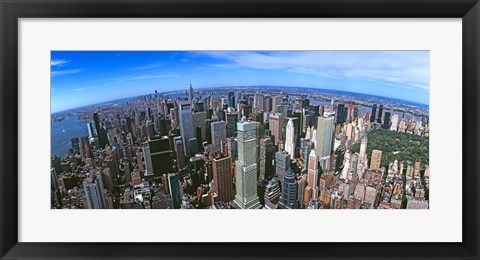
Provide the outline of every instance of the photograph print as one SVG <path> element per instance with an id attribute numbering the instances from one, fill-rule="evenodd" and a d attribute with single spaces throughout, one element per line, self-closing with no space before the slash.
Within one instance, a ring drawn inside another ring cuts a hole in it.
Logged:
<path id="1" fill-rule="evenodd" d="M 429 51 L 233 51 L 51 51 L 50 67 L 51 93 L 51 209 L 319 209 L 429 209 Z"/>

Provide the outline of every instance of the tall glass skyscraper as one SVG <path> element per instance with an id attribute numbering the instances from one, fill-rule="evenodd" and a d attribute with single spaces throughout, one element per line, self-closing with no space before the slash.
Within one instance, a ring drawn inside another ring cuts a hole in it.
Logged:
<path id="1" fill-rule="evenodd" d="M 298 203 L 297 202 L 298 189 L 295 174 L 291 168 L 289 167 L 284 176 L 282 180 L 282 197 L 283 207 L 293 209 L 297 208 Z"/>
<path id="2" fill-rule="evenodd" d="M 383 113 L 383 105 L 380 105 L 379 108 L 378 112 L 377 123 L 381 124 L 382 123 Z"/>
<path id="3" fill-rule="evenodd" d="M 102 180 L 101 173 L 98 173 L 98 175 L 94 173 L 93 175 L 88 177 L 84 179 L 83 184 L 89 210 L 90 209 L 104 209 L 105 207 L 104 194 L 103 184 Z"/>
<path id="4" fill-rule="evenodd" d="M 242 121 L 237 123 L 237 128 L 238 134 L 237 138 L 238 142 L 238 157 L 235 163 L 236 171 L 236 188 L 235 205 L 237 208 L 248 209 L 260 207 L 259 199 L 257 193 L 257 166 L 256 162 L 257 158 L 257 146 L 256 122 L 245 121 L 243 118 Z"/>
<path id="5" fill-rule="evenodd" d="M 193 126 L 193 122 L 191 106 L 188 102 L 182 102 L 180 111 L 179 112 L 179 116 L 180 132 L 184 146 L 184 151 L 186 156 L 190 156 L 191 152 L 189 140 L 195 137 L 194 134 Z"/>
<path id="6" fill-rule="evenodd" d="M 377 104 L 374 104 L 372 108 L 372 110 L 370 118 L 370 122 L 373 124 L 375 122 L 376 118 L 377 108 Z"/>
<path id="7" fill-rule="evenodd" d="M 329 156 L 332 150 L 333 135 L 334 129 L 334 117 L 326 117 L 320 116 L 322 117 L 318 117 L 317 126 L 315 147 L 316 153 L 319 158 Z"/>
<path id="8" fill-rule="evenodd" d="M 168 179 L 169 189 L 171 196 L 174 208 L 177 209 L 181 207 L 181 189 L 178 175 L 174 173 L 169 173 L 168 175 Z"/>

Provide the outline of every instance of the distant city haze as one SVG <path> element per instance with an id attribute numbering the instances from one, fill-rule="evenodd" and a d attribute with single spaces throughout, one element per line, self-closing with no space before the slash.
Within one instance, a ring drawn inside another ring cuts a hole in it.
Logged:
<path id="1" fill-rule="evenodd" d="M 162 92 L 180 90 L 185 90 L 191 81 L 196 89 L 231 86 L 284 86 L 328 89 L 368 94 L 393 98 L 429 105 L 429 51 L 200 51 L 51 51 L 51 112 L 53 113 L 92 104 L 151 93 L 155 90 Z"/>

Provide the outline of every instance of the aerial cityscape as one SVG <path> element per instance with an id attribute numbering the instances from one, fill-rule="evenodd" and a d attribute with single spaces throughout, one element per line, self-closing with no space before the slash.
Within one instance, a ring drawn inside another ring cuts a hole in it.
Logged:
<path id="1" fill-rule="evenodd" d="M 138 51 L 51 51 L 51 209 L 429 209 L 429 76 L 428 51 L 284 51 L 262 52 L 212 51 L 208 52 Z"/>

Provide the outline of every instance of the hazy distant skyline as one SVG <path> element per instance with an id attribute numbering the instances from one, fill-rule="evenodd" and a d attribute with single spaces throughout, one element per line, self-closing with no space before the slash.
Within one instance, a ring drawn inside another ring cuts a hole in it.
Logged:
<path id="1" fill-rule="evenodd" d="M 78 107 L 121 98 L 152 93 L 156 90 L 160 92 L 187 90 L 191 81 L 194 88 L 208 88 L 230 86 L 282 86 L 319 88 L 361 93 L 395 98 L 429 105 L 429 51 L 187 51 L 51 51 L 51 113 Z"/>

